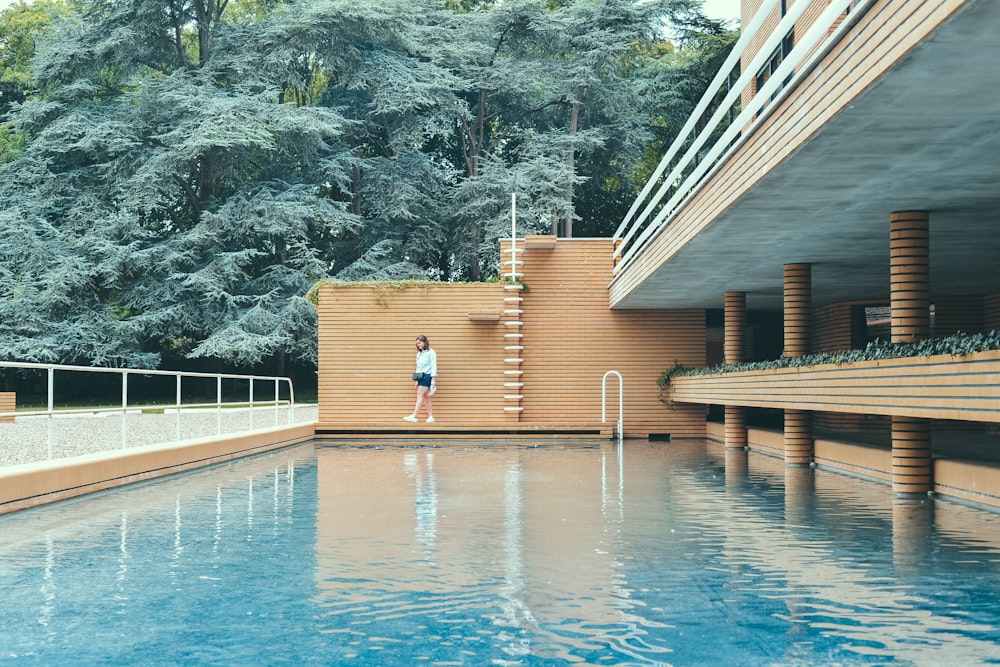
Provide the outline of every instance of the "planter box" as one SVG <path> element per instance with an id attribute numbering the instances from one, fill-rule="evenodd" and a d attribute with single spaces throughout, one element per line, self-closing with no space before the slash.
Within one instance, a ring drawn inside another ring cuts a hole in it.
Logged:
<path id="1" fill-rule="evenodd" d="M 900 416 L 999 423 L 1000 419 L 1000 349 L 960 356 L 942 355 L 823 365 L 673 378 L 667 396 L 673 402 Z"/>

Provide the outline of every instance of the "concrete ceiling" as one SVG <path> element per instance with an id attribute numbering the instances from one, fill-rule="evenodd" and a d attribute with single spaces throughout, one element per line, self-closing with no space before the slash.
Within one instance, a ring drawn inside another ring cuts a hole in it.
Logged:
<path id="1" fill-rule="evenodd" d="M 974 0 L 878 81 L 651 276 L 615 305 L 619 308 L 722 308 L 725 290 L 748 292 L 748 309 L 782 309 L 782 268 L 785 263 L 813 263 L 813 305 L 852 300 L 889 300 L 889 213 L 898 210 L 930 210 L 932 295 L 979 295 L 1000 292 L 1000 1 Z"/>

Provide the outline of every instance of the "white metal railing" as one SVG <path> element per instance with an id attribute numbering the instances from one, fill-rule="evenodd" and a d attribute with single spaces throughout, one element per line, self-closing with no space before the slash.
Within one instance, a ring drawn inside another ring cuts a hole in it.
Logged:
<path id="1" fill-rule="evenodd" d="M 831 0 L 829 5 L 795 44 L 768 80 L 702 155 L 705 145 L 741 95 L 782 42 L 810 3 L 804 1 L 793 4 L 750 61 L 742 65 L 739 79 L 733 84 L 703 129 L 698 130 L 697 125 L 725 84 L 729 84 L 730 74 L 740 62 L 744 53 L 779 0 L 766 0 L 740 35 L 731 52 L 689 118 L 630 208 L 613 236 L 614 277 L 618 275 L 647 244 L 654 235 L 670 223 L 686 201 L 700 189 L 714 170 L 720 166 L 770 114 L 777 105 L 859 19 L 874 0 Z M 688 149 L 678 158 L 682 148 L 690 142 Z M 675 164 L 664 178 L 664 173 L 671 164 Z M 692 162 L 697 164 L 685 175 Z M 659 188 L 649 196 L 658 182 Z M 843 21 L 836 23 L 849 10 Z M 669 200 L 662 202 L 669 192 Z"/>
<path id="2" fill-rule="evenodd" d="M 161 411 L 176 413 L 176 439 L 180 440 L 181 430 L 180 414 L 182 410 L 199 410 L 210 415 L 213 407 L 216 415 L 217 433 L 222 434 L 222 409 L 245 406 L 249 408 L 246 420 L 241 422 L 238 430 L 251 431 L 255 429 L 254 422 L 255 408 L 273 409 L 274 418 L 272 423 L 259 423 L 257 429 L 279 425 L 280 408 L 287 407 L 289 424 L 294 423 L 294 388 L 291 379 L 286 377 L 141 369 L 109 368 L 37 363 L 0 361 L 0 369 L 17 369 L 38 370 L 46 372 L 46 409 L 13 411 L 0 413 L 0 418 L 14 418 L 19 421 L 31 417 L 49 417 L 48 458 L 52 458 L 51 421 L 53 417 L 96 415 L 118 413 L 122 415 L 122 447 L 129 446 L 125 415 L 133 412 L 146 413 Z M 62 372 L 116 374 L 121 376 L 121 404 L 114 407 L 89 407 L 57 408 L 55 399 L 56 371 Z M 174 401 L 165 403 L 129 403 L 129 378 L 150 376 L 165 376 L 175 378 Z M 186 378 L 215 380 L 216 396 L 214 402 L 183 403 L 182 398 L 182 381 Z M 223 401 L 223 380 L 248 381 L 249 389 L 245 399 Z M 254 392 L 262 383 L 273 386 L 273 398 L 261 398 Z M 282 398 L 281 389 L 287 386 L 287 398 Z"/>

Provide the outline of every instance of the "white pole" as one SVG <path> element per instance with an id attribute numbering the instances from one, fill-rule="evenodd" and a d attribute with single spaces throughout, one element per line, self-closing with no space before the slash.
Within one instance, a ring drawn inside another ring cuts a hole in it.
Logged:
<path id="1" fill-rule="evenodd" d="M 511 246 L 510 251 L 511 255 L 510 260 L 510 279 L 513 283 L 516 277 L 516 205 L 516 192 L 511 192 Z"/>

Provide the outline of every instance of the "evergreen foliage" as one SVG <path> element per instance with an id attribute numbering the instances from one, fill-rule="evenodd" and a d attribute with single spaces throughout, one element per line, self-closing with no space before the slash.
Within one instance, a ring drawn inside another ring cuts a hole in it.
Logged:
<path id="1" fill-rule="evenodd" d="M 636 3 L 624 0 L 518 0 L 514 2 L 399 0 L 360 2 L 353 0 L 79 0 L 70 6 L 54 1 L 0 12 L 0 85 L 9 130 L 0 151 L 0 359 L 153 367 L 164 357 L 214 360 L 243 365 L 316 362 L 315 312 L 304 296 L 317 280 L 483 280 L 498 274 L 497 238 L 509 235 L 510 192 L 518 192 L 518 234 L 548 232 L 557 223 L 568 233 L 574 224 L 593 235 L 613 230 L 636 189 L 634 167 L 657 133 L 664 93 L 650 96 L 651 77 L 683 60 L 700 65 L 718 53 L 668 48 L 658 26 L 662 16 L 674 16 L 692 34 L 713 33 L 721 46 L 736 35 L 705 25 L 691 0 Z M 659 85 L 693 104 L 701 90 L 685 81 Z M 14 16 L 34 21 L 17 33 Z"/>

